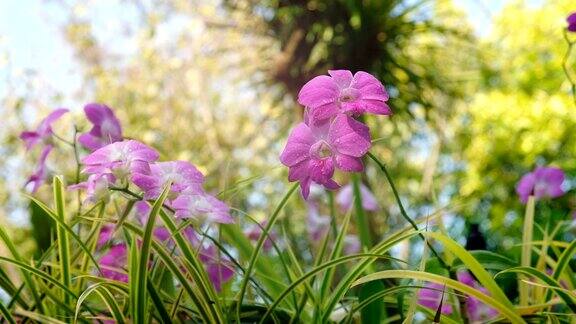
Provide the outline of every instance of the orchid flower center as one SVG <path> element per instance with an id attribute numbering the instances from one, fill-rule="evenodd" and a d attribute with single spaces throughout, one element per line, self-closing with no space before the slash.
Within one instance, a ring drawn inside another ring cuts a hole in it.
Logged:
<path id="1" fill-rule="evenodd" d="M 359 98 L 360 94 L 358 90 L 353 88 L 346 88 L 341 90 L 339 97 L 339 101 L 343 103 L 347 102 L 351 102 L 356 100 Z"/>
<path id="2" fill-rule="evenodd" d="M 310 148 L 310 155 L 314 158 L 321 159 L 332 156 L 333 154 L 332 150 L 330 146 L 326 141 L 322 140 L 321 140 L 313 144 Z"/>

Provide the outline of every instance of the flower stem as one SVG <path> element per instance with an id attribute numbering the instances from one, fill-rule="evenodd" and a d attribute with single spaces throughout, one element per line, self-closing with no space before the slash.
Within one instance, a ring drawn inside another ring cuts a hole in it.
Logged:
<path id="1" fill-rule="evenodd" d="M 415 230 L 419 230 L 417 225 L 408 215 L 401 201 L 400 197 L 392 179 L 386 167 L 379 159 L 375 157 L 372 153 L 368 152 L 367 154 L 379 167 L 384 174 L 393 192 L 395 198 L 400 210 L 401 214 L 409 223 Z M 430 243 L 430 242 L 426 240 L 423 234 L 419 233 L 419 235 L 426 243 L 434 255 L 438 260 L 442 266 L 449 271 L 451 271 L 450 267 L 446 263 Z"/>

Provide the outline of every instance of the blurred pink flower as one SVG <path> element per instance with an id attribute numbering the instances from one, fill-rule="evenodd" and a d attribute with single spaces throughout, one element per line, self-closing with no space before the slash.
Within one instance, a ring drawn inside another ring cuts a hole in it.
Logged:
<path id="1" fill-rule="evenodd" d="M 205 268 L 209 278 L 217 291 L 221 291 L 222 287 L 222 284 L 228 281 L 233 277 L 234 273 L 233 267 L 229 263 L 229 262 L 220 256 L 216 247 L 212 246 L 207 247 L 203 247 L 199 253 L 199 260 L 204 263 Z"/>
<path id="2" fill-rule="evenodd" d="M 348 172 L 359 172 L 363 170 L 361 157 L 367 153 L 371 145 L 368 127 L 348 116 L 340 114 L 332 122 L 318 126 L 311 126 L 301 123 L 294 128 L 290 134 L 286 145 L 280 157 L 281 162 L 289 168 L 288 181 L 299 181 L 303 197 L 307 199 L 312 181 L 332 190 L 340 187 L 332 178 L 334 174 L 335 168 Z"/>
<path id="3" fill-rule="evenodd" d="M 150 171 L 149 163 L 155 162 L 158 159 L 159 155 L 155 150 L 140 142 L 133 140 L 126 140 L 126 141 L 111 143 L 93 152 L 81 160 L 85 167 L 83 171 L 89 174 L 109 174 L 114 176 L 116 180 L 126 181 L 134 174 L 148 174 Z"/>
<path id="4" fill-rule="evenodd" d="M 497 310 L 485 304 L 476 298 L 472 296 L 467 296 L 466 305 L 468 318 L 471 323 L 485 323 L 499 314 Z M 457 274 L 458 281 L 459 281 L 469 286 L 486 295 L 490 296 L 488 290 L 480 285 L 468 271 L 462 271 Z"/>
<path id="5" fill-rule="evenodd" d="M 26 149 L 29 150 L 35 146 L 35 145 L 43 142 L 51 147 L 50 142 L 51 137 L 53 133 L 51 125 L 63 115 L 70 110 L 61 108 L 53 111 L 44 119 L 40 123 L 38 127 L 35 131 L 25 131 L 20 134 L 20 138 L 25 141 Z"/>
<path id="6" fill-rule="evenodd" d="M 349 234 L 344 237 L 344 244 L 343 251 L 345 255 L 350 255 L 359 253 L 361 250 L 361 243 L 357 235 L 351 234 Z"/>
<path id="7" fill-rule="evenodd" d="M 353 184 L 350 183 L 342 188 L 338 194 L 336 200 L 342 209 L 343 210 L 348 211 L 352 206 L 354 198 L 353 188 Z M 378 203 L 375 197 L 371 191 L 365 185 L 361 183 L 359 187 L 363 209 L 369 211 L 374 211 L 378 210 Z"/>
<path id="8" fill-rule="evenodd" d="M 137 219 L 142 226 L 146 225 L 148 221 L 150 212 L 152 208 L 146 201 L 137 201 L 134 206 L 135 211 L 135 215 Z M 169 231 L 166 227 L 157 224 L 153 231 L 153 234 L 156 239 L 163 242 L 169 242 L 172 247 L 174 243 L 171 239 L 171 235 Z"/>
<path id="9" fill-rule="evenodd" d="M 564 172 L 561 169 L 552 167 L 537 167 L 533 172 L 529 172 L 523 176 L 517 185 L 516 191 L 519 196 L 522 203 L 527 203 L 529 195 L 534 195 L 536 199 L 549 198 L 555 198 L 563 195 L 565 191 L 561 188 L 565 178 Z"/>
<path id="10" fill-rule="evenodd" d="M 324 236 L 330 227 L 331 220 L 329 216 L 324 215 L 320 215 L 317 205 L 312 202 L 308 202 L 308 208 L 307 227 L 310 239 L 313 243 L 319 242 Z"/>
<path id="11" fill-rule="evenodd" d="M 107 202 L 110 196 L 109 185 L 115 182 L 114 176 L 110 174 L 91 174 L 85 182 L 78 183 L 78 184 L 69 186 L 68 188 L 73 190 L 78 189 L 86 189 L 86 197 L 83 203 L 85 204 L 94 203 L 101 201 Z"/>
<path id="12" fill-rule="evenodd" d="M 268 222 L 264 221 L 258 224 L 251 224 L 245 229 L 244 233 L 248 239 L 254 242 L 257 242 L 263 233 L 263 229 Z M 277 236 L 275 232 L 271 229 L 268 233 L 268 237 L 264 241 L 263 249 L 266 251 L 270 251 L 273 247 L 273 241 L 276 242 L 277 240 Z"/>
<path id="13" fill-rule="evenodd" d="M 567 29 L 568 31 L 572 32 L 576 32 L 576 12 L 572 12 L 566 19 L 568 24 Z"/>
<path id="14" fill-rule="evenodd" d="M 30 191 L 33 193 L 37 191 L 42 184 L 46 181 L 47 176 L 47 172 L 46 161 L 48 156 L 52 149 L 52 145 L 48 144 L 43 149 L 40 156 L 36 170 L 29 178 L 26 184 L 26 187 L 30 187 Z"/>
<path id="15" fill-rule="evenodd" d="M 123 140 L 121 126 L 119 121 L 113 112 L 108 106 L 102 104 L 92 103 L 85 106 L 84 109 L 86 115 L 88 119 L 93 125 L 92 129 L 87 133 L 80 135 L 78 141 L 85 147 L 91 151 L 94 151 L 108 144 L 109 144 Z"/>
<path id="16" fill-rule="evenodd" d="M 298 102 L 309 109 L 308 116 L 313 124 L 321 123 L 335 116 L 340 113 L 356 116 L 366 113 L 385 115 L 389 115 L 392 113 L 386 102 L 389 98 L 388 94 L 380 81 L 370 74 L 362 71 L 353 74 L 347 70 L 329 70 L 329 76 L 323 75 L 315 77 L 304 85 L 300 91 L 298 97 Z"/>
<path id="17" fill-rule="evenodd" d="M 438 308 L 444 292 L 445 288 L 442 284 L 428 282 L 424 286 L 425 288 L 419 289 L 418 294 L 418 304 L 436 311 Z M 444 296 L 441 309 L 441 314 L 448 315 L 452 314 L 452 307 L 448 301 Z"/>
<path id="18" fill-rule="evenodd" d="M 193 218 L 204 221 L 219 223 L 233 223 L 233 220 L 230 214 L 229 207 L 223 202 L 213 196 L 202 191 L 185 191 L 172 202 L 172 206 L 175 210 L 175 216 L 178 218 Z"/>
<path id="19" fill-rule="evenodd" d="M 105 224 L 101 227 L 97 243 L 97 248 L 100 249 L 103 247 L 111 240 L 114 233 L 115 227 L 113 224 Z"/>
<path id="20" fill-rule="evenodd" d="M 155 199 L 159 197 L 164 187 L 168 182 L 172 182 L 171 189 L 171 193 L 180 193 L 187 189 L 195 191 L 201 191 L 202 185 L 204 181 L 204 177 L 201 172 L 197 170 L 195 166 L 188 162 L 182 161 L 172 161 L 168 162 L 158 162 L 150 165 L 150 174 L 133 174 L 132 181 L 143 190 L 145 199 Z"/>
<path id="21" fill-rule="evenodd" d="M 117 281 L 128 282 L 128 275 L 123 269 L 125 268 L 127 261 L 127 246 L 123 243 L 112 246 L 101 258 L 100 261 L 103 276 L 109 279 L 115 280 Z"/>

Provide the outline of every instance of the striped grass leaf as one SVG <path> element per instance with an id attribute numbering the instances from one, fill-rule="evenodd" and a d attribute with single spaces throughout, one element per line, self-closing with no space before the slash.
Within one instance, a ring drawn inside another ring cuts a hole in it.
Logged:
<path id="1" fill-rule="evenodd" d="M 61 227 L 80 247 L 83 251 L 90 259 L 99 272 L 101 273 L 101 270 L 99 264 L 93 256 L 89 249 L 80 238 L 74 231 L 73 229 L 64 222 L 60 220 L 59 216 L 45 204 L 34 197 L 29 195 L 24 195 L 29 199 L 36 204 L 45 211 L 47 215 L 51 218 L 57 223 L 58 227 Z"/>
<path id="2" fill-rule="evenodd" d="M 451 238 L 443 234 L 434 232 L 427 232 L 424 234 L 440 242 L 444 245 L 445 249 L 452 253 L 461 260 L 464 265 L 466 265 L 467 269 L 471 271 L 478 280 L 490 293 L 494 298 L 511 309 L 513 306 L 508 298 L 500 288 L 500 287 L 486 270 L 483 265 L 474 258 L 472 254 Z"/>
<path id="3" fill-rule="evenodd" d="M 58 259 L 60 266 L 62 286 L 69 288 L 71 287 L 71 270 L 72 266 L 70 258 L 70 245 L 67 232 L 61 224 L 66 225 L 65 196 L 65 192 L 62 180 L 58 175 L 53 178 L 53 190 L 56 215 L 59 221 L 57 228 Z M 64 303 L 69 305 L 70 301 L 69 295 L 64 293 Z"/>
<path id="4" fill-rule="evenodd" d="M 500 314 L 504 316 L 513 323 L 525 323 L 523 319 L 519 316 L 513 307 L 501 302 L 497 299 L 490 296 L 486 295 L 475 289 L 458 281 L 438 275 L 424 272 L 409 270 L 386 270 L 367 275 L 352 283 L 354 287 L 371 281 L 385 279 L 416 279 L 443 285 L 469 295 L 494 308 L 500 312 Z"/>
<path id="5" fill-rule="evenodd" d="M 282 301 L 285 298 L 295 289 L 300 285 L 304 283 L 311 278 L 317 274 L 323 271 L 337 266 L 341 264 L 349 262 L 356 259 L 364 259 L 368 258 L 375 259 L 394 259 L 385 255 L 377 254 L 364 253 L 362 254 L 358 254 L 346 256 L 330 260 L 312 269 L 291 283 L 279 296 L 274 302 L 267 310 L 260 320 L 260 323 L 265 323 L 267 318 L 275 309 Z"/>
<path id="6" fill-rule="evenodd" d="M 109 288 L 113 289 L 127 296 L 129 295 L 122 289 L 118 289 L 114 286 L 110 285 L 106 282 L 99 282 L 92 285 L 82 292 L 77 301 L 74 316 L 74 324 L 77 323 L 81 308 L 86 299 L 94 293 L 97 293 L 105 304 L 106 304 L 115 321 L 120 324 L 125 323 L 125 320 L 120 307 L 117 302 L 115 297 L 111 292 Z"/>
<path id="7" fill-rule="evenodd" d="M 240 290 L 238 294 L 238 299 L 236 307 L 236 320 L 240 323 L 240 316 L 241 308 L 248 284 L 248 279 L 252 274 L 254 267 L 263 247 L 265 241 L 273 225 L 274 225 L 282 210 L 287 203 L 289 199 L 298 187 L 298 183 L 294 183 L 288 191 L 281 200 L 268 220 L 266 225 L 262 234 L 259 238 L 253 251 L 244 276 L 241 282 L 240 286 Z"/>
<path id="8" fill-rule="evenodd" d="M 500 275 L 508 273 L 514 273 L 526 275 L 536 278 L 548 285 L 559 289 L 554 289 L 554 291 L 565 303 L 572 311 L 572 312 L 576 313 L 576 305 L 575 301 L 569 294 L 562 290 L 560 284 L 554 279 L 546 274 L 541 272 L 534 268 L 530 267 L 516 267 L 514 268 L 508 269 L 500 272 L 496 275 Z"/>
<path id="9" fill-rule="evenodd" d="M 210 323 L 214 321 L 212 315 L 208 313 L 208 304 L 202 297 L 196 286 L 192 285 L 192 283 L 182 271 L 182 266 L 179 261 L 179 258 L 175 258 L 172 253 L 167 250 L 164 245 L 152 240 L 152 249 L 158 254 L 158 256 L 180 283 L 191 299 L 193 304 L 195 305 L 199 314 L 203 321 L 203 322 Z M 143 231 L 139 228 L 141 227 L 125 221 L 123 225 L 129 232 L 141 237 L 143 236 Z"/>
<path id="10" fill-rule="evenodd" d="M 38 310 L 41 314 L 44 313 L 44 307 L 39 297 L 39 293 L 36 284 L 32 279 L 29 274 L 30 273 L 23 268 L 20 268 L 21 275 L 25 284 L 28 288 L 36 305 L 37 305 Z M 8 249 L 14 260 L 23 264 L 23 259 L 18 251 L 18 250 L 6 232 L 4 228 L 0 226 L 0 238 Z M 22 289 L 18 289 L 12 297 L 13 301 L 21 300 L 20 295 L 20 291 L 23 291 L 24 285 L 21 286 Z M 29 309 L 28 305 L 24 304 L 23 306 Z M 11 301 L 9 305 L 13 303 Z"/>
<path id="11" fill-rule="evenodd" d="M 522 235 L 522 241 L 521 264 L 522 267 L 530 267 L 531 263 L 531 253 L 532 245 L 531 245 L 533 234 L 534 222 L 535 200 L 534 196 L 530 195 L 528 199 L 524 219 Z M 530 289 L 528 285 L 523 282 L 519 279 L 518 286 L 519 284 L 519 291 L 520 305 L 525 306 L 529 304 L 529 297 Z"/>
<path id="12" fill-rule="evenodd" d="M 169 215 L 162 210 L 160 210 L 160 216 L 165 226 L 171 234 L 171 236 L 182 255 L 182 263 L 195 283 L 198 287 L 198 290 L 201 294 L 204 301 L 207 305 L 210 314 L 215 322 L 224 322 L 224 315 L 217 295 L 213 285 L 207 274 L 203 264 L 198 258 L 197 253 L 188 240 L 182 235 L 174 221 L 173 217 Z"/>
<path id="13" fill-rule="evenodd" d="M 331 312 L 348 291 L 352 283 L 360 277 L 364 271 L 378 258 L 374 257 L 369 257 L 360 261 L 341 278 L 338 284 L 328 299 L 324 304 L 322 308 L 322 315 L 321 322 L 327 322 Z M 378 244 L 368 252 L 371 254 L 381 256 L 398 243 L 412 238 L 420 233 L 411 228 L 406 228 L 391 235 L 386 239 Z"/>
<path id="14" fill-rule="evenodd" d="M 141 246 L 137 256 L 137 269 L 134 273 L 133 269 L 130 270 L 135 274 L 133 278 L 135 281 L 130 283 L 133 288 L 134 295 L 130 295 L 134 301 L 133 305 L 135 308 L 132 320 L 136 323 L 147 323 L 147 316 L 148 291 L 147 287 L 149 267 L 150 253 L 153 238 L 153 234 L 157 217 L 171 188 L 171 184 L 168 184 L 164 189 L 159 197 L 154 203 L 148 217 L 141 242 Z M 137 240 L 133 240 L 132 245 L 136 245 Z"/>
<path id="15" fill-rule="evenodd" d="M 558 281 L 563 273 L 568 267 L 570 261 L 576 253 L 576 240 L 573 240 L 569 245 L 562 253 L 559 258 L 556 266 L 552 275 L 552 279 Z M 544 302 L 547 302 L 551 297 L 552 291 L 548 291 L 545 296 Z"/>

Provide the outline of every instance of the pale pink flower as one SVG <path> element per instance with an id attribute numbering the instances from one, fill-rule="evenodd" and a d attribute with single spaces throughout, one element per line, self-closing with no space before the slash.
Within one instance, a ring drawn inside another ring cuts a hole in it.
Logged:
<path id="1" fill-rule="evenodd" d="M 188 162 L 182 161 L 172 161 L 168 162 L 158 162 L 150 165 L 150 174 L 133 174 L 132 181 L 144 191 L 144 198 L 149 200 L 158 198 L 167 183 L 171 182 L 171 198 L 175 198 L 176 194 L 180 193 L 186 190 L 198 191 L 202 191 L 202 184 L 204 181 L 204 177 L 200 171 L 193 165 Z"/>
<path id="2" fill-rule="evenodd" d="M 112 143 L 99 149 L 82 159 L 84 166 L 84 172 L 90 174 L 111 174 L 115 179 L 123 181 L 127 180 L 134 174 L 147 174 L 151 171 L 149 164 L 154 162 L 158 159 L 159 155 L 155 150 L 140 142 L 133 140 L 127 140 L 125 141 Z"/>
<path id="3" fill-rule="evenodd" d="M 178 218 L 193 218 L 198 220 L 219 223 L 233 223 L 229 207 L 223 202 L 211 195 L 201 191 L 191 191 L 189 192 L 184 192 L 172 202 L 172 207 L 175 211 L 175 216 Z"/>
<path id="4" fill-rule="evenodd" d="M 105 105 L 94 103 L 90 103 L 83 108 L 88 119 L 93 125 L 92 129 L 90 131 L 79 136 L 78 141 L 85 147 L 91 151 L 94 151 L 106 145 L 123 140 L 121 125 L 119 121 L 111 109 Z"/>
<path id="5" fill-rule="evenodd" d="M 336 202 L 338 203 L 342 210 L 347 211 L 352 208 L 354 199 L 353 184 L 350 183 L 342 188 L 339 192 L 336 198 Z M 379 209 L 378 203 L 374 195 L 362 182 L 359 186 L 360 191 L 360 195 L 363 209 L 369 211 L 375 211 Z"/>
<path id="6" fill-rule="evenodd" d="M 35 131 L 25 131 L 20 134 L 20 138 L 25 141 L 26 145 L 26 149 L 29 150 L 39 143 L 51 144 L 51 138 L 53 133 L 51 125 L 56 121 L 63 115 L 68 112 L 68 109 L 61 108 L 53 111 L 44 119 L 40 123 Z"/>

